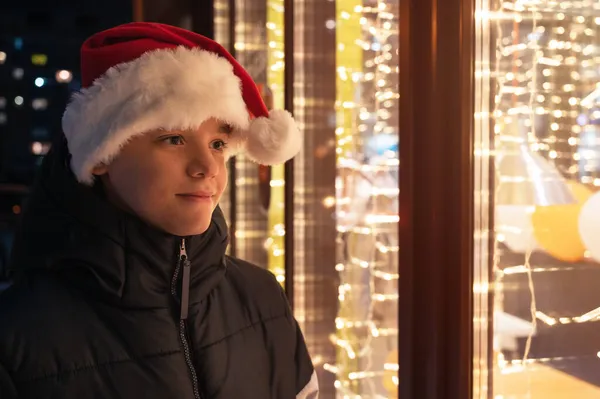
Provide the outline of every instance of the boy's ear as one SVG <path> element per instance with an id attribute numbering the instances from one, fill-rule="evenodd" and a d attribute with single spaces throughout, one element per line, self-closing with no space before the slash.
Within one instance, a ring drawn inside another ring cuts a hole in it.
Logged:
<path id="1" fill-rule="evenodd" d="M 104 174 L 108 173 L 108 167 L 106 164 L 102 163 L 100 163 L 92 169 L 92 174 L 98 176 L 104 175 Z"/>

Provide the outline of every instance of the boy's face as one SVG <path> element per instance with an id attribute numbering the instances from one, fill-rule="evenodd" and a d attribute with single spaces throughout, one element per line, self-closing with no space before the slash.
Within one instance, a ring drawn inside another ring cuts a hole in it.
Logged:
<path id="1" fill-rule="evenodd" d="M 93 172 L 103 179 L 109 199 L 118 206 L 132 212 L 145 221 L 168 233 L 179 236 L 197 235 L 206 231 L 210 224 L 212 214 L 227 184 L 226 161 L 228 157 L 227 145 L 231 140 L 232 127 L 215 119 L 208 119 L 195 131 L 153 131 L 134 138 L 124 146 L 118 156 L 109 164 L 96 167 Z"/>

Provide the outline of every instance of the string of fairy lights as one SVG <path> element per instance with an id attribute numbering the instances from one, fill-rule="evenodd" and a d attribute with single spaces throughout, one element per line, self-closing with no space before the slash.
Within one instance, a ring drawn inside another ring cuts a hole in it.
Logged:
<path id="1" fill-rule="evenodd" d="M 285 254 L 284 250 L 285 228 L 284 218 L 285 208 L 285 191 L 284 168 L 283 164 L 271 167 L 271 199 L 268 212 L 268 236 L 264 246 L 268 253 L 268 267 L 275 275 L 277 279 L 282 285 L 285 281 Z M 267 41 L 268 45 L 267 56 L 267 85 L 273 93 L 273 107 L 279 109 L 284 109 L 285 105 L 284 100 L 285 67 L 284 50 L 284 0 L 267 0 Z"/>
<path id="2" fill-rule="evenodd" d="M 396 397 L 398 382 L 397 336 L 398 268 L 398 151 L 398 0 L 336 0 L 336 21 L 328 21 L 327 27 L 336 31 L 336 47 L 337 86 L 336 113 L 337 117 L 336 144 L 338 177 L 336 185 L 337 197 L 323 199 L 323 205 L 336 207 L 338 237 L 337 241 L 341 254 L 335 267 L 340 275 L 339 296 L 339 313 L 336 322 L 336 333 L 329 338 L 339 351 L 335 364 L 324 364 L 324 368 L 336 375 L 335 388 L 344 397 L 381 398 Z M 284 0 L 266 0 L 266 30 L 267 42 L 266 83 L 273 94 L 273 107 L 284 108 Z M 274 167 L 271 178 L 271 198 L 268 214 L 267 238 L 263 244 L 268 256 L 268 267 L 282 284 L 285 280 L 284 263 L 284 188 L 283 167 Z M 247 44 L 236 41 L 236 49 L 242 52 Z M 242 237 L 245 231 L 238 231 Z"/>
<path id="3" fill-rule="evenodd" d="M 578 151 L 579 137 L 583 127 L 577 122 L 587 98 L 591 93 L 594 106 L 600 94 L 594 91 L 598 74 L 592 68 L 600 62 L 600 57 L 594 49 L 598 40 L 597 27 L 600 23 L 600 17 L 580 14 L 592 9 L 593 1 L 570 2 L 566 1 L 555 2 L 517 1 L 501 3 L 499 11 L 490 15 L 493 20 L 506 26 L 506 21 L 513 21 L 513 28 L 500 37 L 497 42 L 499 74 L 496 80 L 500 88 L 496 101 L 495 120 L 503 122 L 518 115 L 531 116 L 532 129 L 538 125 L 538 134 L 531 142 L 531 150 L 551 160 L 564 175 L 578 178 L 580 171 L 579 161 L 586 156 L 594 158 L 594 154 Z M 600 180 L 592 180 L 582 175 L 580 181 L 600 185 Z M 496 134 L 500 133 L 501 122 L 496 127 Z M 531 29 L 532 23 L 536 24 L 535 29 Z M 557 3 L 551 8 L 550 3 Z M 583 3 L 588 3 L 588 10 Z"/>
<path id="4" fill-rule="evenodd" d="M 600 185 L 598 170 L 589 167 L 597 164 L 599 143 L 597 138 L 589 151 L 582 149 L 582 133 L 588 128 L 595 129 L 592 122 L 600 116 L 596 114 L 600 92 L 597 85 L 600 54 L 597 49 L 599 43 L 600 3 L 591 1 L 532 1 L 497 1 L 497 9 L 484 15 L 494 24 L 496 35 L 496 64 L 491 76 L 496 89 L 493 114 L 494 128 L 497 155 L 514 141 L 526 143 L 531 154 L 540 154 L 554 166 L 562 176 L 587 184 Z M 600 308 L 575 317 L 564 317 L 546 314 L 537 308 L 533 273 L 552 271 L 557 268 L 535 266 L 531 265 L 532 246 L 526 250 L 524 264 L 500 269 L 498 263 L 499 242 L 503 234 L 497 234 L 494 260 L 495 311 L 502 311 L 503 295 L 510 295 L 502 290 L 505 276 L 518 273 L 527 274 L 531 300 L 531 331 L 528 337 L 523 358 L 509 361 L 500 352 L 497 356 L 497 364 L 504 372 L 523 370 L 527 365 L 565 359 L 558 358 L 529 359 L 528 354 L 538 321 L 549 327 L 562 324 L 595 322 L 600 320 Z M 527 129 L 526 135 L 515 134 L 506 128 L 520 118 Z"/>
<path id="5" fill-rule="evenodd" d="M 325 369 L 336 375 L 335 387 L 342 397 L 380 398 L 397 396 L 398 377 L 397 336 L 398 266 L 397 262 L 398 244 L 397 229 L 398 217 L 398 171 L 399 163 L 397 149 L 384 149 L 378 154 L 370 152 L 370 146 L 387 138 L 398 139 L 397 111 L 398 107 L 397 2 L 385 1 L 338 0 L 336 4 L 337 82 L 337 157 L 338 171 L 336 207 L 339 255 L 336 269 L 341 277 L 338 291 L 339 311 L 336 321 L 337 333 L 331 336 L 331 340 L 338 348 L 337 364 L 324 364 Z"/>
<path id="6" fill-rule="evenodd" d="M 340 275 L 338 294 L 340 311 L 336 321 L 337 332 L 330 339 L 338 349 L 337 362 L 323 367 L 336 375 L 335 387 L 342 397 L 396 397 L 398 384 L 397 339 L 398 239 L 396 235 L 398 183 L 391 176 L 397 176 L 399 163 L 397 151 L 387 150 L 377 156 L 366 157 L 367 149 L 374 138 L 397 135 L 398 83 L 398 9 L 395 0 L 336 0 L 336 19 L 331 28 L 336 30 L 337 102 L 336 146 L 338 174 L 336 203 L 339 257 L 336 268 Z M 485 16 L 496 24 L 496 69 L 491 75 L 496 91 L 493 113 L 495 140 L 498 147 L 515 140 L 526 140 L 529 150 L 549 160 L 564 175 L 600 187 L 600 175 L 588 166 L 596 161 L 594 151 L 581 151 L 581 138 L 587 127 L 600 118 L 600 87 L 596 82 L 600 57 L 595 48 L 599 43 L 600 3 L 590 0 L 568 1 L 496 1 L 497 9 Z M 283 0 L 267 0 L 267 31 L 268 48 L 267 85 L 273 90 L 275 107 L 283 108 Z M 273 168 L 268 233 L 264 246 L 269 255 L 269 266 L 280 282 L 284 281 L 283 169 Z M 547 326 L 598 321 L 600 313 L 597 309 L 576 317 L 558 317 L 541 312 L 536 308 L 532 274 L 547 269 L 531 266 L 529 249 L 523 265 L 501 270 L 495 266 L 496 286 L 501 288 L 503 277 L 511 273 L 527 273 L 533 300 L 531 308 L 533 325 L 539 320 Z M 504 127 L 520 116 L 529 130 L 525 137 L 506 134 Z M 526 354 L 524 359 L 509 361 L 498 358 L 500 368 L 547 362 L 553 359 L 528 359 Z M 382 396 L 382 384 L 389 393 Z"/>

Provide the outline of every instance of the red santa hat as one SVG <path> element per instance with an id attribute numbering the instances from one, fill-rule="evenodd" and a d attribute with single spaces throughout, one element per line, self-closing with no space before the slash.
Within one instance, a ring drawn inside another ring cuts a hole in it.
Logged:
<path id="1" fill-rule="evenodd" d="M 124 144 L 134 137 L 159 128 L 167 130 L 196 128 L 212 116 L 232 125 L 241 150 L 255 162 L 266 165 L 283 163 L 296 155 L 301 147 L 301 136 L 291 115 L 283 110 L 268 110 L 254 81 L 239 63 L 220 45 L 211 39 L 180 28 L 156 23 L 129 23 L 95 34 L 84 42 L 81 49 L 82 90 L 74 94 L 63 116 L 62 125 L 72 158 L 71 167 L 80 183 L 93 184 L 92 170 L 97 164 L 109 162 L 117 155 Z"/>

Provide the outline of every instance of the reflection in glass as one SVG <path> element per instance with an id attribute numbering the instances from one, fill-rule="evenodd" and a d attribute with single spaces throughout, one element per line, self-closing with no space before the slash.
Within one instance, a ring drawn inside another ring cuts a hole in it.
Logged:
<path id="1" fill-rule="evenodd" d="M 600 398 L 600 360 L 598 356 L 600 291 L 600 198 L 595 187 L 600 185 L 597 173 L 599 154 L 597 130 L 600 70 L 600 10 L 593 1 L 496 1 L 478 0 L 476 17 L 475 168 L 475 208 L 474 398 Z"/>
<path id="2" fill-rule="evenodd" d="M 335 55 L 335 29 L 326 23 L 334 20 L 336 6 L 334 2 L 325 2 L 321 0 L 294 0 L 294 117 L 303 134 L 303 149 L 294 160 L 294 313 L 302 329 L 317 372 L 320 388 L 319 399 L 335 399 L 335 376 L 323 368 L 325 364 L 334 364 L 336 360 L 336 350 L 330 338 L 336 331 L 337 299 L 337 280 L 335 246 L 336 237 L 335 202 L 336 157 L 335 152 L 335 106 L 336 84 Z"/>
<path id="3" fill-rule="evenodd" d="M 214 12 L 214 24 L 215 40 L 220 44 L 227 49 L 230 49 L 231 42 L 230 31 L 230 20 L 229 15 L 230 11 L 229 0 L 214 0 L 213 4 Z"/>
<path id="4" fill-rule="evenodd" d="M 229 183 L 236 186 L 236 201 L 235 208 L 236 229 L 235 233 L 236 243 L 236 256 L 258 265 L 267 266 L 268 262 L 268 254 L 265 248 L 265 243 L 268 237 L 268 221 L 267 210 L 262 206 L 259 195 L 259 166 L 242 155 L 238 155 L 236 159 L 236 181 Z M 264 87 L 267 79 L 268 47 L 266 24 L 267 24 L 267 0 L 248 1 L 240 0 L 235 0 L 235 34 L 234 43 L 236 57 L 256 82 Z"/>
<path id="5" fill-rule="evenodd" d="M 235 161 L 236 181 L 230 181 L 228 189 L 220 200 L 220 206 L 228 219 L 232 211 L 236 213 L 236 255 L 259 265 L 263 265 L 273 271 L 280 282 L 284 282 L 284 192 L 283 165 L 271 168 L 261 167 L 249 160 L 243 155 L 238 155 Z M 284 13 L 283 0 L 262 0 L 249 3 L 237 1 L 235 5 L 236 19 L 235 56 L 255 80 L 261 91 L 268 108 L 284 109 L 283 17 Z M 229 48 L 231 43 L 230 30 L 230 0 L 215 0 L 214 9 L 215 39 L 221 44 Z M 230 190 L 235 185 L 237 203 L 232 208 Z"/>
<path id="6" fill-rule="evenodd" d="M 231 41 L 230 34 L 229 7 L 229 0 L 214 0 L 214 23 L 215 41 L 216 41 L 227 49 L 230 49 L 230 45 Z M 228 223 L 230 222 L 231 212 L 231 191 L 233 182 L 230 181 L 227 186 L 219 202 L 219 205 Z M 227 253 L 230 254 L 231 246 L 228 246 Z"/>

